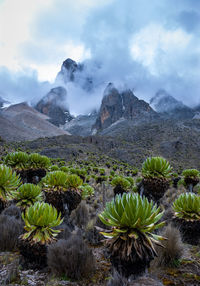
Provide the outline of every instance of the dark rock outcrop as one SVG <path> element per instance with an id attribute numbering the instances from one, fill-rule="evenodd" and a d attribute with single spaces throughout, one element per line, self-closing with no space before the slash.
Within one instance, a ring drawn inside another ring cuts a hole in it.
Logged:
<path id="1" fill-rule="evenodd" d="M 150 105 L 159 113 L 165 118 L 184 119 L 190 119 L 194 117 L 195 113 L 192 109 L 185 105 L 180 101 L 176 100 L 173 96 L 169 95 L 165 90 L 159 90 L 156 94 L 150 101 Z"/>
<path id="2" fill-rule="evenodd" d="M 67 94 L 66 89 L 60 86 L 50 90 L 50 92 L 40 100 L 37 104 L 35 108 L 40 112 L 48 116 L 51 123 L 57 126 L 63 125 L 67 122 L 73 119 L 73 118 L 70 114 L 69 110 L 65 107 L 66 105 L 66 98 Z"/>
<path id="3" fill-rule="evenodd" d="M 82 71 L 83 67 L 83 65 L 82 64 L 78 64 L 74 61 L 72 59 L 68 58 L 63 63 L 61 67 L 61 71 L 59 72 L 57 76 L 57 80 L 62 80 L 66 83 L 72 81 L 74 81 L 76 72 L 78 71 Z"/>
<path id="4" fill-rule="evenodd" d="M 116 89 L 112 83 L 109 83 L 104 92 L 104 95 L 100 109 L 95 125 L 94 124 L 93 129 L 101 130 L 106 128 L 121 119 L 125 119 L 129 120 L 145 122 L 147 120 L 154 119 L 158 117 L 156 113 L 149 105 L 149 104 L 142 100 L 140 100 L 135 96 L 131 90 L 127 90 L 122 92 L 120 92 Z"/>
<path id="5" fill-rule="evenodd" d="M 77 63 L 71 59 L 69 58 L 62 63 L 61 69 L 56 78 L 56 80 L 59 84 L 59 82 L 64 82 L 65 84 L 69 82 L 76 82 L 76 84 L 84 89 L 85 91 L 90 92 L 93 88 L 93 73 L 92 75 L 90 68 L 88 71 L 88 67 L 85 64 L 81 63 Z"/>

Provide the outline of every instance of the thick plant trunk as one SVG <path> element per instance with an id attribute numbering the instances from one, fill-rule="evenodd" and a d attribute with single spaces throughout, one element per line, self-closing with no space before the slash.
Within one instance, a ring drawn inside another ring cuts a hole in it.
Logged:
<path id="1" fill-rule="evenodd" d="M 141 259 L 135 253 L 134 255 L 134 259 L 133 261 L 129 260 L 124 260 L 120 259 L 120 257 L 116 255 L 111 255 L 110 259 L 113 266 L 121 275 L 127 278 L 132 275 L 136 278 L 137 277 L 143 274 L 147 269 L 148 268 L 153 257 L 150 257 L 146 260 L 145 258 Z"/>
<path id="2" fill-rule="evenodd" d="M 189 177 L 184 179 L 185 183 L 186 184 L 189 191 L 192 192 L 194 187 L 199 183 L 199 179 L 197 178 L 191 178 Z"/>
<path id="3" fill-rule="evenodd" d="M 142 182 L 144 189 L 144 194 L 150 201 L 151 199 L 153 200 L 156 202 L 157 202 L 162 198 L 164 194 L 167 190 L 169 188 L 170 184 L 168 179 L 158 178 L 152 178 L 150 179 L 144 178 Z"/>
<path id="4" fill-rule="evenodd" d="M 16 173 L 19 174 L 23 183 L 27 183 L 38 184 L 42 178 L 46 176 L 46 170 L 42 168 L 37 168 L 39 169 L 35 169 L 21 170 L 16 170 Z"/>
<path id="5" fill-rule="evenodd" d="M 65 217 L 66 209 L 65 211 L 64 200 L 64 192 L 61 191 L 61 192 L 56 191 L 52 190 L 50 191 L 45 191 L 45 202 L 50 204 L 56 208 L 59 214 L 60 212 L 63 218 L 64 215 Z"/>
<path id="6" fill-rule="evenodd" d="M 77 192 L 74 190 L 68 190 L 64 192 L 64 204 L 66 204 L 68 209 L 69 215 L 70 215 L 73 210 L 76 209 L 79 204 L 80 204 L 81 200 L 81 195 Z"/>
<path id="7" fill-rule="evenodd" d="M 115 186 L 114 191 L 114 196 L 118 195 L 119 194 L 123 195 L 121 194 L 126 193 L 126 189 L 125 191 L 120 185 L 116 185 L 118 186 Z"/>
<path id="8" fill-rule="evenodd" d="M 24 268 L 29 269 L 27 268 L 40 269 L 45 268 L 47 265 L 47 247 L 48 246 L 37 243 L 33 244 L 26 240 L 24 240 L 20 237 L 18 242 L 18 246 L 21 254 L 23 258 L 22 264 Z"/>

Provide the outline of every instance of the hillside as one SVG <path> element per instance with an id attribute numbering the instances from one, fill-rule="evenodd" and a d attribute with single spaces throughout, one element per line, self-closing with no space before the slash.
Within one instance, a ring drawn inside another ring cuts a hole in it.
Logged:
<path id="1" fill-rule="evenodd" d="M 166 121 L 154 122 L 148 124 L 134 125 L 132 121 L 122 120 L 106 129 L 98 136 L 81 137 L 79 136 L 67 136 L 67 135 L 49 138 L 42 138 L 29 142 L 24 142 L 9 144 L 11 149 L 13 145 L 16 148 L 20 147 L 25 150 L 30 150 L 39 152 L 42 154 L 55 158 L 60 157 L 68 161 L 80 159 L 87 159 L 90 154 L 94 154 L 97 158 L 101 155 L 106 155 L 117 160 L 129 163 L 134 166 L 139 167 L 146 157 L 160 155 L 170 160 L 174 168 L 177 170 L 185 168 L 200 168 L 200 163 L 199 159 L 200 155 L 200 120 L 192 120 L 175 122 L 171 120 Z"/>
<path id="2" fill-rule="evenodd" d="M 45 115 L 40 113 L 25 103 L 19 103 L 21 104 L 12 105 L 7 108 L 3 109 L 0 113 L 0 136 L 5 140 L 10 141 L 14 141 L 33 140 L 42 137 L 48 137 L 69 134 L 69 133 L 62 130 L 47 121 L 48 117 Z"/>

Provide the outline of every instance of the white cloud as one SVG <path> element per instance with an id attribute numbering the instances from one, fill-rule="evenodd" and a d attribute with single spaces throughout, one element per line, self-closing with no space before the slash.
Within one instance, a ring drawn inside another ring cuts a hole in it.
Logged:
<path id="1" fill-rule="evenodd" d="M 141 30 L 132 36 L 130 48 L 133 59 L 141 63 L 148 68 L 151 73 L 155 75 L 159 75 L 160 73 L 164 73 L 168 71 L 172 68 L 173 64 L 177 65 L 177 58 L 184 57 L 187 53 L 186 51 L 191 43 L 192 39 L 192 35 L 188 34 L 180 28 L 176 29 L 167 29 L 157 24 L 151 24 Z M 178 70 L 181 66 L 177 66 Z"/>
<path id="2" fill-rule="evenodd" d="M 10 0 L 4 0 L 0 5 L 0 65 L 5 66 L 11 69 L 15 69 L 16 70 L 21 68 L 21 64 L 23 66 L 24 63 L 19 61 L 18 55 L 19 49 L 20 44 L 31 39 L 30 31 L 29 29 L 31 22 L 37 13 L 39 9 L 43 9 L 47 4 L 47 2 L 39 0 L 14 0 L 16 1 Z M 48 3 L 52 2 L 50 0 Z"/>
<path id="3" fill-rule="evenodd" d="M 69 40 L 64 40 L 59 46 L 53 41 L 43 41 L 40 39 L 34 38 L 34 29 L 33 24 L 39 14 L 51 8 L 56 5 L 56 1 L 50 0 L 4 0 L 0 5 L 0 66 L 4 66 L 13 71 L 21 71 L 29 67 L 37 70 L 39 80 L 47 80 L 52 81 L 55 77 L 60 68 L 60 66 L 65 57 L 71 57 L 78 61 L 90 57 L 89 51 L 84 49 L 84 46 L 80 43 L 74 43 Z M 35 53 L 42 54 L 49 53 L 52 57 L 53 61 L 46 62 L 34 60 Z M 89 7 L 94 7 L 94 2 L 90 0 L 79 0 L 80 4 Z M 22 47 L 27 46 L 28 52 L 32 53 L 32 49 L 36 48 L 33 53 L 33 57 L 26 57 Z M 80 13 L 80 8 L 78 10 Z"/>

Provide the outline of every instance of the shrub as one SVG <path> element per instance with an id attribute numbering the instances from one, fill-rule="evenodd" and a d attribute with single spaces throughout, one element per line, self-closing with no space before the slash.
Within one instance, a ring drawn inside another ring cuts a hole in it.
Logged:
<path id="1" fill-rule="evenodd" d="M 36 169 L 38 168 L 42 168 L 46 169 L 51 165 L 51 161 L 50 160 L 47 156 L 43 156 L 37 153 L 33 153 L 29 155 L 29 167 L 32 168 Z"/>
<path id="2" fill-rule="evenodd" d="M 111 176 L 114 176 L 115 174 L 114 170 L 111 170 L 110 173 Z"/>
<path id="3" fill-rule="evenodd" d="M 115 176 L 111 182 L 111 185 L 115 186 L 113 187 L 119 186 L 123 189 L 126 190 L 130 189 L 131 185 L 130 181 L 126 178 L 124 178 L 120 176 L 116 176 L 116 178 Z"/>
<path id="4" fill-rule="evenodd" d="M 194 169 L 187 169 L 182 172 L 182 174 L 185 187 L 186 185 L 189 189 L 189 191 L 193 191 L 193 187 L 197 185 L 199 183 L 200 177 L 200 172 L 198 170 Z"/>
<path id="5" fill-rule="evenodd" d="M 142 173 L 143 177 L 148 178 L 170 178 L 172 173 L 172 169 L 168 161 L 165 159 L 161 157 L 150 157 L 146 159 L 142 166 Z"/>
<path id="6" fill-rule="evenodd" d="M 12 167 L 12 168 L 20 170 L 25 169 L 28 167 L 29 163 L 29 155 L 27 153 L 23 152 L 13 152 L 15 153 L 10 153 L 5 157 L 4 161 L 6 165 Z"/>
<path id="7" fill-rule="evenodd" d="M 131 185 L 132 188 L 134 185 L 134 179 L 131 177 L 125 177 L 126 181 L 127 179 Z"/>
<path id="8" fill-rule="evenodd" d="M 7 200 L 9 195 L 10 195 L 11 191 L 15 190 L 19 185 L 20 183 L 19 175 L 18 177 L 15 172 L 12 172 L 12 169 L 4 165 L 0 165 L 0 200 L 4 200 L 3 201 Z"/>
<path id="9" fill-rule="evenodd" d="M 139 194 L 127 193 L 122 194 L 124 195 L 117 195 L 112 201 L 107 203 L 105 208 L 103 212 L 99 215 L 100 220 L 106 225 L 112 227 L 112 230 L 102 233 L 105 237 L 109 239 L 109 243 L 112 253 L 116 253 L 123 259 L 127 260 L 127 258 L 131 259 L 133 249 L 141 259 L 152 255 L 156 255 L 156 252 L 153 243 L 160 245 L 158 241 L 163 239 L 162 237 L 153 233 L 153 231 L 163 226 L 165 222 L 158 223 L 163 214 L 160 209 L 157 205 L 153 205 L 153 201 L 149 202 L 145 197 L 141 198 Z"/>
<path id="10" fill-rule="evenodd" d="M 199 178 L 200 176 L 200 174 L 198 170 L 194 169 L 187 169 L 183 171 L 182 174 L 183 177 L 186 178 L 190 177 L 191 178 Z"/>
<path id="11" fill-rule="evenodd" d="M 21 221 L 16 219 L 13 217 L 5 215 L 0 215 L 0 251 L 11 251 L 16 250 L 17 246 L 18 239 L 19 235 L 23 232 L 23 228 L 22 223 Z"/>
<path id="12" fill-rule="evenodd" d="M 85 169 L 81 169 L 75 168 L 77 169 L 71 168 L 70 170 L 71 174 L 75 174 L 83 178 L 87 175 L 87 171 Z"/>
<path id="13" fill-rule="evenodd" d="M 193 193 L 183 193 L 174 201 L 173 205 L 173 209 L 177 217 L 188 221 L 200 220 L 200 196 Z"/>
<path id="14" fill-rule="evenodd" d="M 51 172 L 55 171 L 59 171 L 60 169 L 58 165 L 53 165 L 49 167 L 49 171 Z"/>
<path id="15" fill-rule="evenodd" d="M 81 195 L 82 199 L 88 199 L 86 198 L 90 197 L 94 195 L 94 188 L 87 184 L 84 184 L 78 188 L 81 190 Z"/>
<path id="16" fill-rule="evenodd" d="M 47 263 L 49 267 L 54 274 L 58 276 L 62 276 L 64 275 L 72 279 L 76 279 L 77 280 L 85 277 L 89 277 L 94 269 L 94 257 L 91 250 L 87 246 L 79 235 L 72 235 L 66 240 L 60 240 L 53 244 L 48 247 Z"/>
<path id="17" fill-rule="evenodd" d="M 11 192 L 11 196 L 16 202 L 17 200 L 17 206 L 22 207 L 20 208 L 24 209 L 34 204 L 35 202 L 44 200 L 43 199 L 43 195 L 40 187 L 36 185 L 27 183 L 22 185 L 15 191 L 13 191 Z"/>
<path id="18" fill-rule="evenodd" d="M 60 166 L 60 170 L 64 172 L 69 173 L 70 172 L 70 168 L 65 166 L 62 166 L 61 168 Z"/>
<path id="19" fill-rule="evenodd" d="M 184 252 L 184 246 L 181 239 L 181 235 L 178 229 L 172 226 L 173 225 L 169 225 L 165 227 L 161 233 L 166 239 L 163 243 L 164 248 L 161 248 L 157 249 L 158 253 L 158 256 L 153 263 L 156 267 L 161 266 L 169 267 L 172 266 L 176 266 L 177 261 L 181 258 Z"/>
<path id="20" fill-rule="evenodd" d="M 89 213 L 88 208 L 85 201 L 82 201 L 76 209 L 72 211 L 71 215 L 70 216 L 72 222 L 80 228 L 82 228 L 86 226 L 88 222 L 89 218 Z"/>
<path id="21" fill-rule="evenodd" d="M 137 177 L 136 180 L 136 184 L 138 184 L 142 181 L 142 177 Z"/>
<path id="22" fill-rule="evenodd" d="M 25 214 L 22 214 L 22 217 L 25 223 L 25 228 L 26 232 L 22 237 L 22 239 L 30 241 L 33 243 L 47 244 L 55 240 L 55 236 L 61 231 L 59 230 L 52 229 L 54 228 L 62 223 L 63 220 L 60 218 L 61 214 L 58 215 L 57 212 L 56 208 L 55 208 L 50 205 L 46 203 L 43 203 L 37 202 L 26 210 Z"/>
<path id="23" fill-rule="evenodd" d="M 65 172 L 61 171 L 54 171 L 49 173 L 41 180 L 40 185 L 46 190 L 55 190 L 53 191 L 66 190 L 67 188 L 67 183 L 66 183 L 68 176 Z"/>
<path id="24" fill-rule="evenodd" d="M 7 208 L 3 210 L 2 215 L 5 215 L 13 217 L 17 219 L 21 219 L 21 211 L 16 205 L 12 205 Z"/>
<path id="25" fill-rule="evenodd" d="M 71 189 L 75 189 L 77 190 L 83 183 L 82 179 L 77 175 L 75 174 L 71 174 L 73 175 L 68 175 L 67 178 L 66 183 L 67 187 Z"/>
<path id="26" fill-rule="evenodd" d="M 131 172 L 132 175 L 135 176 L 138 174 L 139 170 L 136 168 L 134 169 L 132 169 Z"/>
<path id="27" fill-rule="evenodd" d="M 104 168 L 100 168 L 99 171 L 100 175 L 105 175 L 105 169 Z"/>

